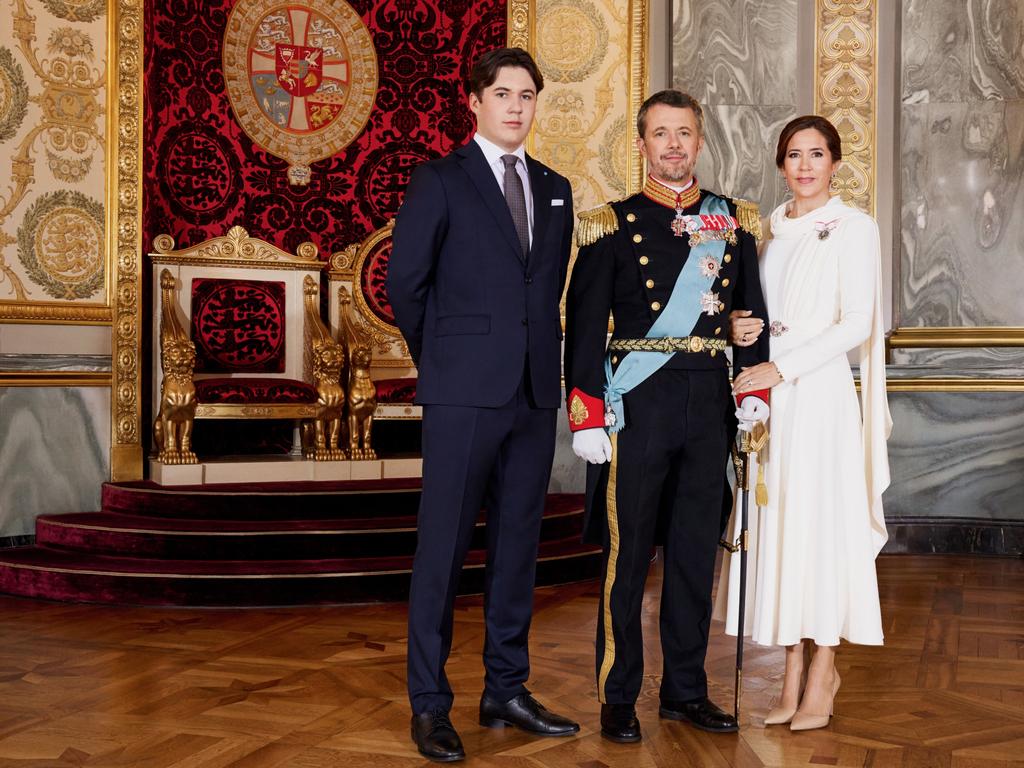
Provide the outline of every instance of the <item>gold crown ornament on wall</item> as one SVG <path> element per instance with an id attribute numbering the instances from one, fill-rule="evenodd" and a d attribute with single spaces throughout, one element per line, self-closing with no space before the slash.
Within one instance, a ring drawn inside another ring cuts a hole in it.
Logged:
<path id="1" fill-rule="evenodd" d="M 307 186 L 311 177 L 310 163 L 334 155 L 348 145 L 363 131 L 374 104 L 378 82 L 377 58 L 372 38 L 358 13 L 345 0 L 312 0 L 283 4 L 278 0 L 242 0 L 235 5 L 228 19 L 223 48 L 223 67 L 230 103 L 238 123 L 257 146 L 289 162 L 288 179 L 291 184 Z"/>

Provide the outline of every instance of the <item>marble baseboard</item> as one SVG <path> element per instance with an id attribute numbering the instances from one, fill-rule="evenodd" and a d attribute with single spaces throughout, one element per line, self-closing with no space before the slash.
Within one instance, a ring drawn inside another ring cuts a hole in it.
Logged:
<path id="1" fill-rule="evenodd" d="M 887 521 L 889 540 L 882 551 L 887 554 L 963 554 L 1024 557 L 1024 521 L 981 521 L 969 519 L 958 519 L 938 521 L 929 517 L 922 518 Z"/>
<path id="2" fill-rule="evenodd" d="M 935 522 L 970 519 L 981 525 L 992 525 L 999 521 L 1024 521 L 1024 392 L 890 392 L 889 399 L 895 425 L 889 443 L 891 484 L 884 497 L 886 516 L 896 525 L 902 519 L 915 520 L 921 518 L 923 510 Z"/>
<path id="3" fill-rule="evenodd" d="M 0 549 L 6 549 L 16 547 L 34 545 L 36 537 L 33 533 L 32 535 L 8 536 L 0 537 Z"/>
<path id="4" fill-rule="evenodd" d="M 894 370 L 900 376 L 899 370 L 931 370 L 935 376 L 957 376 L 1020 377 L 1024 376 L 1024 347 L 992 347 L 986 348 L 972 347 L 970 348 L 895 348 L 891 350 L 891 363 L 888 375 L 893 378 Z"/>
<path id="5" fill-rule="evenodd" d="M 110 390 L 102 387 L 2 387 L 0 393 L 0 479 L 0 536 L 22 536 L 34 534 L 36 517 L 41 514 L 94 511 L 99 508 L 101 484 L 109 478 L 110 426 Z"/>
<path id="6" fill-rule="evenodd" d="M 548 489 L 549 493 L 581 493 L 585 492 L 586 472 L 586 464 L 572 452 L 572 433 L 569 428 L 567 416 L 564 406 L 557 413 L 556 442 L 554 460 Z M 563 403 L 565 398 L 563 393 Z"/>
<path id="7" fill-rule="evenodd" d="M 87 372 L 107 372 L 112 370 L 110 355 L 62 355 L 40 354 L 0 354 L 0 372 L 44 371 L 49 372 L 66 372 L 70 371 Z"/>

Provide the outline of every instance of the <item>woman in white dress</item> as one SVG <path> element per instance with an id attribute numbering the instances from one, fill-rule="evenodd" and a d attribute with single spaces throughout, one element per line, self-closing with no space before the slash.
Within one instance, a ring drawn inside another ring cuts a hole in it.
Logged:
<path id="1" fill-rule="evenodd" d="M 757 644 L 786 646 L 786 669 L 780 701 L 765 719 L 766 724 L 789 724 L 793 731 L 827 726 L 840 679 L 835 667 L 835 652 L 841 638 L 853 643 L 879 645 L 884 642 L 874 561 L 887 537 L 880 496 L 890 481 L 886 443 L 892 425 L 886 401 L 878 228 L 873 218 L 830 196 L 830 182 L 841 162 L 840 137 L 828 120 L 814 115 L 796 118 L 783 129 L 775 158 L 793 197 L 771 213 L 759 264 L 770 322 L 770 361 L 744 370 L 734 381 L 735 392 L 772 387 L 768 450 L 763 454 L 767 505 L 752 508 L 745 627 Z M 725 614 L 729 634 L 736 634 L 740 558 L 731 556 L 724 562 L 718 593 L 718 615 Z M 751 345 L 760 331 L 760 320 L 733 318 L 732 338 L 736 345 Z M 861 397 L 858 401 L 847 352 L 860 352 Z M 804 646 L 812 642 L 815 652 L 806 670 Z"/>

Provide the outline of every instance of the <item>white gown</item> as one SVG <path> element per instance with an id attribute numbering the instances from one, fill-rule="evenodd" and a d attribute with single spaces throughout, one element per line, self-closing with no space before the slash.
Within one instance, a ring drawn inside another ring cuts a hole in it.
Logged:
<path id="1" fill-rule="evenodd" d="M 874 559 L 887 538 L 880 496 L 890 480 L 885 442 L 892 427 L 886 402 L 878 229 L 874 219 L 833 197 L 828 204 L 798 219 L 787 219 L 783 204 L 770 217 L 770 237 L 761 255 L 761 277 L 770 321 L 777 325 L 770 339 L 770 353 L 785 381 L 771 390 L 768 446 L 764 455 L 768 505 L 758 508 L 750 491 L 748 570 L 744 632 L 761 645 L 791 645 L 807 637 L 822 645 L 838 645 L 840 638 L 859 644 L 879 645 L 883 638 Z M 726 632 L 736 635 L 740 556 L 725 554 L 714 614 L 726 620 Z M 862 403 L 858 399 L 846 352 L 861 347 Z M 737 503 L 729 529 L 735 541 L 740 523 Z M 758 470 L 755 460 L 751 470 L 751 486 Z"/>

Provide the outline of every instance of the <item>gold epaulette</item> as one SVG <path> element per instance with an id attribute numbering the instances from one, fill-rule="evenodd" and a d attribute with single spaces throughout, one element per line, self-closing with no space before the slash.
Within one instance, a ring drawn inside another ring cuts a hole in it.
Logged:
<path id="1" fill-rule="evenodd" d="M 579 222 L 576 233 L 577 246 L 582 247 L 590 245 L 606 235 L 610 235 L 618 230 L 619 224 L 617 216 L 610 204 L 606 203 L 598 207 L 580 212 L 578 216 Z"/>
<path id="2" fill-rule="evenodd" d="M 734 197 L 733 202 L 736 206 L 736 217 L 740 227 L 753 235 L 757 241 L 762 240 L 763 236 L 761 221 L 758 204 L 754 202 Z"/>

